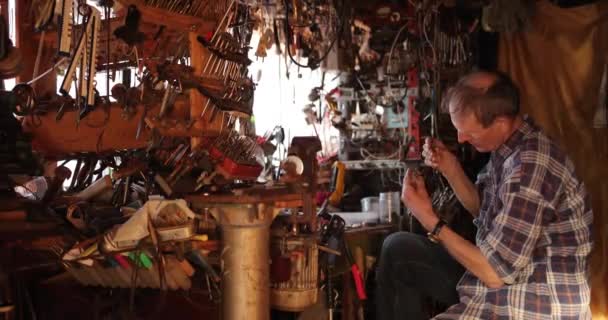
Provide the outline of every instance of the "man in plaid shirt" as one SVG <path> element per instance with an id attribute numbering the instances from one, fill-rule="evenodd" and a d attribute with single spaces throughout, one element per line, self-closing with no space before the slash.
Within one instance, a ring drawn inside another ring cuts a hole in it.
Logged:
<path id="1" fill-rule="evenodd" d="M 476 244 L 470 243 L 445 225 L 434 212 L 422 178 L 410 171 L 406 174 L 402 199 L 415 217 L 429 233 L 429 239 L 406 233 L 396 233 L 385 240 L 377 272 L 378 292 L 378 319 L 422 319 L 426 316 L 416 304 L 426 295 L 454 305 L 433 319 L 592 319 L 589 307 L 590 293 L 587 270 L 588 256 L 592 247 L 592 210 L 584 185 L 575 175 L 572 161 L 529 119 L 519 116 L 519 92 L 509 78 L 498 73 L 478 72 L 466 76 L 448 91 L 444 100 L 461 143 L 468 142 L 480 152 L 491 152 L 490 160 L 475 185 L 468 179 L 456 158 L 440 141 L 427 139 L 423 154 L 426 164 L 438 169 L 448 181 L 462 204 L 474 216 L 477 227 Z M 449 294 L 456 264 L 451 257 L 466 269 L 456 286 L 458 297 Z M 405 257 L 400 256 L 400 252 L 407 252 Z"/>

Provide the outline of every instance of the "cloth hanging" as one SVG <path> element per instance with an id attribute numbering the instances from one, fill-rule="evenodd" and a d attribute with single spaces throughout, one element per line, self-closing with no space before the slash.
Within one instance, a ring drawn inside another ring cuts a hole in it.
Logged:
<path id="1" fill-rule="evenodd" d="M 595 318 L 608 317 L 608 203 L 608 128 L 594 128 L 594 119 L 598 112 L 602 112 L 598 103 L 604 67 L 608 61 L 608 2 L 604 1 L 568 9 L 558 7 L 546 0 L 536 1 L 536 9 L 529 28 L 524 32 L 509 34 L 501 34 L 499 44 L 499 69 L 509 74 L 521 89 L 522 112 L 531 115 L 545 131 L 559 142 L 575 163 L 578 175 L 584 180 L 593 202 L 595 244 L 590 265 L 592 289 L 592 308 Z"/>

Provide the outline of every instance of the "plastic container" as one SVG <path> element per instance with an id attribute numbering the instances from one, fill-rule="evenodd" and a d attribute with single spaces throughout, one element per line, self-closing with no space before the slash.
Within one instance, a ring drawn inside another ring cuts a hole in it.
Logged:
<path id="1" fill-rule="evenodd" d="M 361 199 L 361 204 L 362 212 L 374 212 L 378 213 L 379 211 L 379 197 L 366 197 Z"/>
<path id="2" fill-rule="evenodd" d="M 379 221 L 382 223 L 393 223 L 397 218 L 400 214 L 401 203 L 400 201 L 399 192 L 384 192 L 380 193 L 379 200 Z"/>

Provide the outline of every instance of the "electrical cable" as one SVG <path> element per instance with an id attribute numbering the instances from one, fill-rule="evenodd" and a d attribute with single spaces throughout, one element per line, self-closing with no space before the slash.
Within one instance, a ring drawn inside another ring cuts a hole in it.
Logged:
<path id="1" fill-rule="evenodd" d="M 289 20 L 289 15 L 287 12 L 288 5 L 288 1 L 284 0 L 284 4 L 286 12 L 284 28 L 286 40 L 286 50 L 289 57 L 292 62 L 297 66 L 301 68 L 306 68 L 315 69 L 319 64 L 325 60 L 331 51 L 337 40 L 342 34 L 344 29 L 344 12 L 345 8 L 344 3 L 345 0 L 342 0 L 341 8 L 342 10 L 341 15 L 343 16 L 337 15 L 336 19 L 338 22 L 339 28 L 337 29 L 335 37 L 332 40 L 328 48 L 324 54 L 320 56 L 315 65 L 311 64 L 311 60 L 308 61 L 308 65 L 303 65 L 296 61 L 291 52 L 289 48 L 289 44 L 290 40 L 293 36 L 293 32 Z M 337 14 L 337 10 L 334 2 L 334 9 L 336 9 Z"/>
<path id="2" fill-rule="evenodd" d="M 406 19 L 405 17 L 406 22 L 398 31 L 396 35 L 393 40 L 390 51 L 389 52 L 389 56 L 387 62 L 387 66 L 386 71 L 388 75 L 391 71 L 390 69 L 391 67 L 391 62 L 393 54 L 394 49 L 399 38 L 404 29 L 408 26 L 409 21 L 413 19 L 408 17 Z"/>
<path id="3" fill-rule="evenodd" d="M 37 76 L 31 80 L 26 83 L 29 85 L 30 85 L 41 79 L 57 68 L 59 65 L 63 64 L 66 59 L 67 58 L 62 57 L 55 65 L 47 70 L 41 74 Z"/>

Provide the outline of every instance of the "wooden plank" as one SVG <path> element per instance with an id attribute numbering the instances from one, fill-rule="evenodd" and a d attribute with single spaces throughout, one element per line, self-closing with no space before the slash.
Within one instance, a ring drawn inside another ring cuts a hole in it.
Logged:
<path id="1" fill-rule="evenodd" d="M 187 201 L 192 202 L 195 207 L 205 204 L 222 203 L 248 204 L 259 203 L 273 203 L 278 207 L 285 208 L 298 207 L 303 205 L 303 194 L 296 192 L 290 188 L 286 187 L 277 187 L 275 188 L 253 188 L 242 190 L 243 194 L 211 194 L 207 195 L 203 194 L 195 194 L 184 197 Z"/>
<path id="2" fill-rule="evenodd" d="M 144 148 L 150 136 L 150 130 L 143 130 L 139 139 L 135 139 L 135 135 L 139 121 L 143 113 L 143 106 L 138 107 L 136 114 L 129 119 L 123 119 L 121 115 L 122 109 L 118 104 L 112 104 L 109 114 L 100 107 L 95 108 L 91 113 L 77 124 L 78 111 L 72 110 L 66 111 L 64 115 L 60 121 L 54 121 L 58 110 L 51 110 L 39 118 L 35 117 L 24 117 L 23 126 L 25 131 L 30 132 L 33 136 L 32 145 L 33 149 L 47 156 L 60 156 L 70 154 L 86 152 L 108 152 L 116 150 Z"/>
<path id="3" fill-rule="evenodd" d="M 23 239 L 29 239 L 42 237 L 51 234 L 56 234 L 58 229 L 59 225 L 55 223 L 37 223 L 21 221 L 3 221 L 0 225 L 0 240 L 5 241 Z"/>
<path id="4" fill-rule="evenodd" d="M 219 131 L 207 128 L 194 127 L 189 120 L 171 119 L 159 119 L 152 117 L 146 117 L 146 124 L 153 129 L 157 129 L 162 136 L 175 137 L 197 137 L 215 137 L 219 135 Z"/>
<path id="5" fill-rule="evenodd" d="M 24 130 L 33 135 L 32 145 L 33 149 L 47 156 L 56 157 L 77 153 L 96 152 L 110 152 L 117 150 L 145 148 L 151 135 L 150 127 L 145 126 L 139 139 L 134 138 L 144 110 L 142 105 L 137 106 L 135 114 L 131 118 L 125 119 L 122 115 L 122 106 L 112 102 L 109 114 L 101 107 L 97 107 L 77 125 L 77 113 L 74 109 L 66 111 L 60 121 L 55 120 L 57 110 L 53 108 L 45 114 L 34 117 L 25 117 L 22 122 Z M 186 137 L 194 135 L 202 137 L 216 136 L 220 133 L 221 117 L 217 117 L 212 123 L 202 118 L 202 126 L 195 130 L 185 130 L 185 128 L 164 129 L 159 131 L 173 137 Z M 179 96 L 172 111 L 164 118 L 167 120 L 155 120 L 151 122 L 158 123 L 165 122 L 170 123 L 177 121 L 184 123 L 190 118 L 190 104 L 188 100 Z M 149 109 L 147 115 L 148 119 L 156 119 L 161 106 L 157 104 Z"/>

